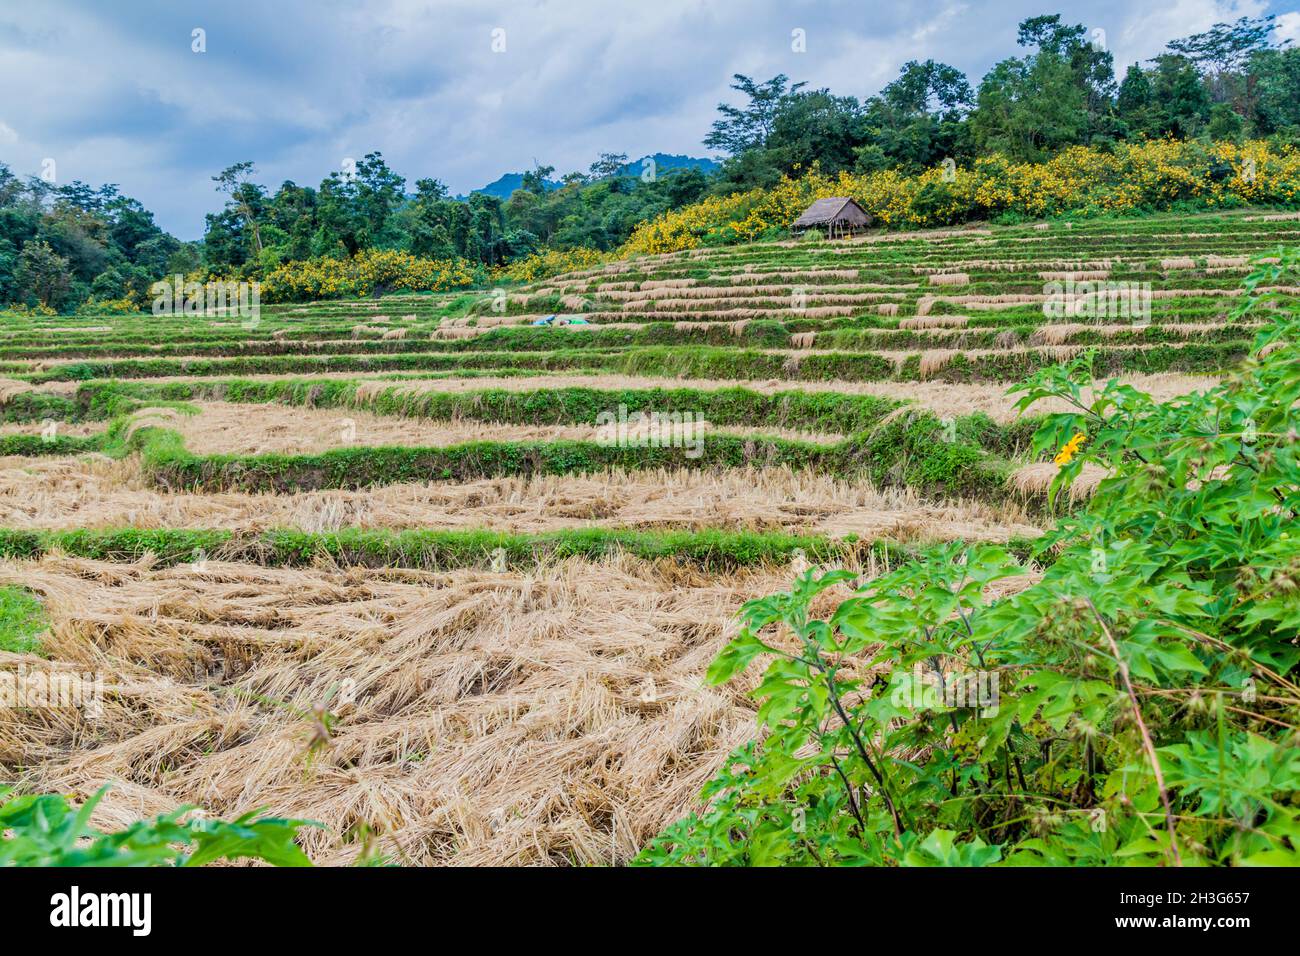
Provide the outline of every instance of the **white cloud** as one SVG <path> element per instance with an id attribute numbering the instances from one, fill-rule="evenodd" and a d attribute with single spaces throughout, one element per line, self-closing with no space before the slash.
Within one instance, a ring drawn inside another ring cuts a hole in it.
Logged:
<path id="1" fill-rule="evenodd" d="M 1280 43 L 1286 41 L 1296 44 L 1300 44 L 1300 12 L 1289 12 L 1278 15 L 1275 22 L 1274 39 Z"/>
<path id="2" fill-rule="evenodd" d="M 1217 23 L 1234 21 L 1243 16 L 1255 17 L 1267 12 L 1268 3 L 1263 0 L 1173 0 L 1165 3 L 1149 5 L 1128 20 L 1119 32 L 1109 31 L 1117 76 L 1121 77 L 1129 64 L 1147 60 L 1161 53 L 1168 41 L 1208 30 Z"/>

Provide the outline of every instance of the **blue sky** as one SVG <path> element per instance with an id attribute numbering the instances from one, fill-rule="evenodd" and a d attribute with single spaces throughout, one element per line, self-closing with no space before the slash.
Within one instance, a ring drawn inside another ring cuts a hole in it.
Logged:
<path id="1" fill-rule="evenodd" d="M 1015 52 L 1016 23 L 1026 17 L 1049 12 L 1103 31 L 1121 73 L 1126 63 L 1154 56 L 1170 40 L 1243 15 L 1279 13 L 1282 35 L 1300 40 L 1300 15 L 1292 2 L 1192 0 L 1138 3 L 1103 0 L 1054 5 L 1042 0 L 858 2 L 843 0 L 517 0 L 224 0 L 25 0 L 0 8 L 0 159 L 22 175 L 37 173 L 52 158 L 58 181 L 115 182 L 156 212 L 160 225 L 184 239 L 201 236 L 204 214 L 220 205 L 209 177 L 226 165 L 249 158 L 257 163 L 259 180 L 273 188 L 285 179 L 312 186 L 347 159 L 378 149 L 407 182 L 433 175 L 460 193 L 539 160 L 562 172 L 586 168 L 602 149 L 638 157 L 655 151 L 708 155 L 701 142 L 734 72 L 765 78 L 780 72 L 839 93 L 868 97 L 893 78 L 904 61 L 933 57 L 965 69 L 974 84 L 993 62 Z M 207 52 L 193 52 L 195 29 L 204 30 Z M 804 30 L 806 52 L 792 50 L 794 30 Z"/>

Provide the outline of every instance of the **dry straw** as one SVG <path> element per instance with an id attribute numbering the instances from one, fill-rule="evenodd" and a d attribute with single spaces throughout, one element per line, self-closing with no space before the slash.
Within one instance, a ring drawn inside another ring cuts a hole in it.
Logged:
<path id="1" fill-rule="evenodd" d="M 105 674 L 107 689 L 98 715 L 75 708 L 20 711 L 0 725 L 0 761 L 28 788 L 87 797 L 107 781 L 117 783 L 95 813 L 98 824 L 113 827 L 190 802 L 226 818 L 264 806 L 273 815 L 317 819 L 325 828 L 303 830 L 304 849 L 320 864 L 350 863 L 367 845 L 405 864 L 622 864 L 664 826 L 697 806 L 699 788 L 754 728 L 744 683 L 711 690 L 702 683 L 706 667 L 732 632 L 736 606 L 785 585 L 788 568 L 724 576 L 618 558 L 596 564 L 576 559 L 526 573 L 266 569 L 212 559 L 200 566 L 113 565 L 54 556 L 38 564 L 1 564 L 0 583 L 26 585 L 45 599 L 52 623 L 44 648 L 62 665 Z M 841 588 L 823 595 L 816 612 L 824 614 L 848 593 Z M 312 715 L 319 709 L 333 716 L 327 730 Z M 0 663 L 14 665 L 18 656 L 0 653 Z"/>
<path id="2" fill-rule="evenodd" d="M 967 273 L 955 272 L 949 272 L 947 273 L 934 273 L 929 276 L 929 282 L 932 285 L 951 286 L 964 286 L 970 284 L 970 277 Z"/>

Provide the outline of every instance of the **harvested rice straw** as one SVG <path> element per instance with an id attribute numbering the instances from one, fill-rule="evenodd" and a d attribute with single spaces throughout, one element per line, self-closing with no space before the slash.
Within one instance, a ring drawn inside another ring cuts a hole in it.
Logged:
<path id="1" fill-rule="evenodd" d="M 1108 279 L 1110 275 L 1110 269 L 1096 269 L 1092 270 L 1064 271 L 1039 271 L 1039 277 L 1045 281 L 1087 281 Z"/>
<path id="2" fill-rule="evenodd" d="M 259 568 L 217 560 L 166 569 L 52 557 L 37 563 L 0 562 L 0 582 L 28 587 L 43 597 L 52 623 L 43 644 L 54 666 L 108 674 L 101 709 L 20 710 L 0 725 L 0 761 L 28 789 L 88 797 L 106 782 L 118 781 L 95 810 L 94 822 L 107 827 L 192 802 L 215 816 L 232 817 L 263 806 L 270 815 L 317 820 L 324 826 L 302 830 L 302 848 L 320 865 L 354 862 L 363 845 L 344 836 L 362 826 L 374 836 L 375 850 L 408 865 L 622 864 L 667 824 L 698 807 L 698 790 L 734 749 L 753 735 L 752 677 L 715 689 L 703 686 L 705 669 L 733 632 L 736 606 L 787 585 L 788 567 L 723 575 L 617 557 L 597 563 L 575 559 L 527 572 Z M 323 740 L 303 715 L 326 705 L 336 720 Z M 825 615 L 851 592 L 841 584 L 819 596 L 812 613 Z"/>
<path id="3" fill-rule="evenodd" d="M 281 527 L 311 532 L 335 532 L 347 527 L 420 528 L 483 528 L 515 532 L 538 532 L 589 526 L 613 528 L 760 531 L 837 534 L 852 531 L 864 537 L 923 543 L 955 539 L 1000 541 L 1039 534 L 1019 502 L 926 501 L 907 488 L 874 489 L 866 482 L 778 466 L 753 466 L 719 470 L 610 470 L 599 474 L 494 478 L 455 483 L 437 482 L 410 483 L 359 490 L 324 490 L 289 494 L 207 493 L 164 493 L 146 485 L 134 460 L 116 461 L 95 456 L 76 459 L 43 459 L 24 468 L 0 468 L 0 518 L 6 526 L 49 529 L 133 527 L 148 528 L 203 527 L 254 534 Z"/>
<path id="4" fill-rule="evenodd" d="M 0 377 L 0 406 L 7 404 L 16 396 L 38 390 L 36 386 L 28 382 Z"/>
<path id="5" fill-rule="evenodd" d="M 929 275 L 929 282 L 931 285 L 954 286 L 964 286 L 970 284 L 970 277 L 967 273 L 953 272 L 948 273 L 933 273 Z"/>
<path id="6" fill-rule="evenodd" d="M 898 326 L 901 329 L 961 328 L 967 326 L 969 322 L 969 317 L 960 315 L 926 315 L 900 319 Z"/>
<path id="7" fill-rule="evenodd" d="M 1046 494 L 1052 482 L 1060 470 L 1060 466 L 1052 462 L 1040 462 L 1025 465 L 1018 469 L 1010 476 L 1009 483 L 1019 493 L 1028 497 L 1038 497 Z M 1071 503 L 1075 503 L 1085 500 L 1093 495 L 1101 481 L 1107 476 L 1106 470 L 1094 464 L 1086 463 L 1069 487 L 1068 496 Z"/>
<path id="8" fill-rule="evenodd" d="M 918 373 L 920 378 L 924 380 L 947 365 L 958 355 L 963 354 L 960 349 L 929 349 L 921 352 Z"/>

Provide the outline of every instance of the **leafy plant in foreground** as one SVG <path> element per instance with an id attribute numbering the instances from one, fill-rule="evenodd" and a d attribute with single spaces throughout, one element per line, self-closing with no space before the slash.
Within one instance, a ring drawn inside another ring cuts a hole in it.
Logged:
<path id="1" fill-rule="evenodd" d="M 1092 382 L 1091 355 L 1038 373 L 1019 386 L 1021 409 L 1047 397 L 1064 401 L 1072 410 L 1049 417 L 1034 437 L 1035 454 L 1057 457 L 1054 497 L 1091 465 L 1106 473 L 1088 506 L 1060 522 L 1038 545 L 1042 574 L 1001 548 L 949 546 L 860 585 L 825 618 L 812 613 L 830 589 L 857 583 L 850 571 L 805 572 L 790 590 L 744 604 L 741 631 L 714 662 L 708 677 L 716 685 L 765 660 L 758 687 L 760 739 L 736 752 L 705 789 L 706 810 L 670 827 L 638 856 L 638 864 L 933 865 L 1300 865 L 1300 687 L 1296 684 L 1300 623 L 1300 420 L 1300 321 L 1258 288 L 1294 283 L 1298 256 L 1285 252 L 1253 273 L 1235 319 L 1250 313 L 1269 319 L 1243 365 L 1216 387 L 1161 404 L 1128 385 Z"/>
<path id="2" fill-rule="evenodd" d="M 294 841 L 299 827 L 311 824 L 307 821 L 260 817 L 255 811 L 229 822 L 204 818 L 180 819 L 195 810 L 187 806 L 149 820 L 138 821 L 121 830 L 107 834 L 90 827 L 90 817 L 107 790 L 107 786 L 75 810 L 62 795 L 45 794 L 14 797 L 0 805 L 0 866 L 201 866 L 218 860 L 257 859 L 278 866 L 311 866 L 311 862 Z"/>

